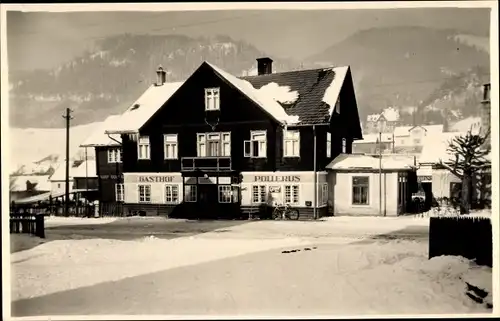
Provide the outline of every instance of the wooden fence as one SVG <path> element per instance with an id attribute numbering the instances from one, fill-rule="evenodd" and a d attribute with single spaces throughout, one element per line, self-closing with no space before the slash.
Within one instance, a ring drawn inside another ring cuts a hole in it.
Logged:
<path id="1" fill-rule="evenodd" d="M 21 214 L 18 213 L 10 215 L 10 234 L 29 234 L 37 236 L 41 238 L 45 238 L 44 214 L 33 214 L 23 213 Z"/>
<path id="2" fill-rule="evenodd" d="M 493 245 L 491 220 L 488 218 L 473 218 L 462 215 L 458 217 L 431 217 L 429 229 L 429 259 L 436 256 L 449 255 L 461 256 L 472 260 L 476 260 L 476 264 L 492 267 L 492 245 Z"/>

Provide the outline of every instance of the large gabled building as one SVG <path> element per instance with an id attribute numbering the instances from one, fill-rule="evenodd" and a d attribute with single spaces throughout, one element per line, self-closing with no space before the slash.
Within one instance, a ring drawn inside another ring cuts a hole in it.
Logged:
<path id="1" fill-rule="evenodd" d="M 316 218 L 327 214 L 327 204 L 331 188 L 327 182 L 326 165 L 340 153 L 351 153 L 353 141 L 362 137 L 351 72 L 349 66 L 272 73 L 272 59 L 262 57 L 258 62 L 258 75 L 238 78 L 205 61 L 184 83 L 165 83 L 165 71 L 158 69 L 158 82 L 149 88 L 119 119 L 105 129 L 108 135 L 121 135 L 123 183 L 123 201 L 126 214 L 142 212 L 147 215 L 192 215 L 206 218 L 209 214 L 231 218 L 242 217 L 259 210 L 262 204 L 287 203 L 300 210 L 301 217 Z"/>

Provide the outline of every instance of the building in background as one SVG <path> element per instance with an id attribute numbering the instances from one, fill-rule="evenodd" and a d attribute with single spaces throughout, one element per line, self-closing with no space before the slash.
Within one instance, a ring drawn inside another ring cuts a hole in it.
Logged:
<path id="1" fill-rule="evenodd" d="M 49 193 L 51 190 L 51 185 L 49 179 L 50 175 L 18 175 L 14 176 L 9 176 L 9 194 L 10 202 L 15 202 L 24 199 L 43 194 Z"/>
<path id="2" fill-rule="evenodd" d="M 400 117 L 399 112 L 396 108 L 392 107 L 387 107 L 382 113 L 369 115 L 367 116 L 366 123 L 364 127 L 364 133 L 369 134 L 373 134 L 381 132 L 384 133 L 392 133 L 399 123 Z"/>
<path id="3" fill-rule="evenodd" d="M 416 169 L 413 158 L 396 155 L 383 155 L 381 162 L 379 157 L 370 155 L 342 154 L 333 160 L 327 167 L 328 171 L 328 183 L 333 191 L 330 195 L 334 215 L 367 215 L 396 216 L 408 212 L 411 200 L 411 196 L 416 184 Z"/>
<path id="4" fill-rule="evenodd" d="M 158 82 L 149 88 L 142 97 L 127 110 L 114 125 L 107 128 L 106 133 L 121 135 L 124 185 L 124 206 L 126 213 L 143 213 L 147 215 L 194 215 L 202 217 L 223 215 L 227 218 L 248 217 L 248 213 L 257 211 L 265 204 L 287 203 L 298 209 L 303 219 L 327 215 L 327 204 L 330 187 L 327 181 L 326 164 L 342 153 L 351 153 L 353 141 L 362 137 L 350 67 L 340 67 L 272 73 L 272 59 L 262 57 L 258 62 L 258 75 L 238 78 L 205 61 L 185 82 L 178 84 L 165 83 L 164 70 L 158 69 Z"/>
<path id="5" fill-rule="evenodd" d="M 423 145 L 423 141 L 425 137 L 439 135 L 444 132 L 442 123 L 439 125 L 426 125 L 404 126 L 399 126 L 394 129 L 394 134 L 395 148 L 408 148 L 421 149 Z"/>
<path id="6" fill-rule="evenodd" d="M 381 147 L 382 153 L 386 154 L 389 153 L 393 153 L 395 147 L 393 133 L 382 133 L 382 135 L 376 134 L 363 134 L 363 139 L 353 142 L 353 153 L 376 154 L 378 154 Z"/>
<path id="7" fill-rule="evenodd" d="M 124 193 L 122 156 L 121 135 L 109 135 L 105 133 L 106 128 L 113 127 L 114 123 L 120 119 L 120 115 L 109 116 L 87 139 L 85 139 L 79 146 L 86 149 L 94 149 L 95 153 L 95 159 L 92 164 L 95 169 L 95 184 L 90 185 L 97 188 L 97 198 L 99 202 L 99 206 L 98 210 L 100 215 L 123 215 L 123 197 Z M 85 181 L 81 177 L 79 188 L 84 188 Z"/>

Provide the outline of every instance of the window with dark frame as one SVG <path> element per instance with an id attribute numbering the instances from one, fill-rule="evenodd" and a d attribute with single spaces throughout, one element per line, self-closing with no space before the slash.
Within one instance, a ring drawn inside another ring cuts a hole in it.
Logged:
<path id="1" fill-rule="evenodd" d="M 352 177 L 352 204 L 355 205 L 368 205 L 369 203 L 369 177 L 367 176 L 354 176 L 356 177 Z"/>

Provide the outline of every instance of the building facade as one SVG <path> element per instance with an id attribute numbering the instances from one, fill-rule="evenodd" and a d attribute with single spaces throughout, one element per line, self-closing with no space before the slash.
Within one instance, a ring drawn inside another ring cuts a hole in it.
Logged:
<path id="1" fill-rule="evenodd" d="M 184 83 L 165 83 L 164 70 L 158 69 L 158 82 L 149 88 L 120 118 L 118 122 L 106 129 L 107 134 L 121 135 L 124 207 L 125 213 L 155 215 L 238 218 L 261 211 L 262 205 L 282 204 L 287 203 L 298 209 L 302 218 L 315 218 L 326 215 L 328 189 L 325 166 L 340 153 L 351 153 L 353 140 L 362 138 L 350 67 L 342 67 L 272 73 L 272 59 L 262 57 L 258 62 L 258 75 L 238 78 L 205 61 Z"/>

